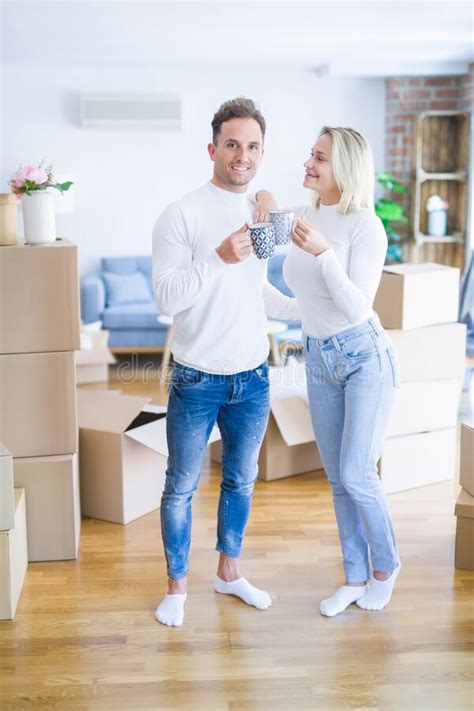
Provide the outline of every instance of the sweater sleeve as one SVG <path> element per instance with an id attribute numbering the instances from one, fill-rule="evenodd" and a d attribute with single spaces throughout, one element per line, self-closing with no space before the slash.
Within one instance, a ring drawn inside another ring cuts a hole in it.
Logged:
<path id="1" fill-rule="evenodd" d="M 382 223 L 378 217 L 367 212 L 357 224 L 352 236 L 350 258 L 348 273 L 344 270 L 332 247 L 315 258 L 319 269 L 332 298 L 335 303 L 350 322 L 355 324 L 360 322 L 371 309 L 380 280 L 387 250 L 387 237 Z"/>
<path id="2" fill-rule="evenodd" d="M 169 316 L 173 316 L 191 307 L 199 298 L 204 288 L 226 265 L 214 250 L 203 260 L 193 263 L 193 251 L 188 229 L 185 218 L 182 212 L 177 206 L 172 204 L 166 208 L 156 222 L 153 232 L 152 254 L 154 299 L 160 311 Z"/>
<path id="3" fill-rule="evenodd" d="M 281 292 L 266 279 L 263 288 L 263 295 L 266 315 L 272 318 L 286 320 L 301 320 L 300 312 L 295 298 L 291 298 Z"/>

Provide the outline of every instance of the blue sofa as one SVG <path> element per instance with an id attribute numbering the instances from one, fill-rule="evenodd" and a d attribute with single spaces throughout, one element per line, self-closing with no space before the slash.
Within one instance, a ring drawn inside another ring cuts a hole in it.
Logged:
<path id="1" fill-rule="evenodd" d="M 157 322 L 159 312 L 153 300 L 152 271 L 152 256 L 137 256 L 135 257 L 110 257 L 101 259 L 101 272 L 97 275 L 88 275 L 81 280 L 81 312 L 82 320 L 85 324 L 101 320 L 104 328 L 110 331 L 109 345 L 112 349 L 117 348 L 151 347 L 164 348 L 168 325 Z M 282 270 L 284 255 L 279 253 L 269 260 L 268 271 L 269 280 L 285 294 L 292 295 L 283 279 Z M 280 335 L 280 340 L 292 339 L 297 340 L 301 338 L 299 322 L 288 322 L 289 331 Z"/>

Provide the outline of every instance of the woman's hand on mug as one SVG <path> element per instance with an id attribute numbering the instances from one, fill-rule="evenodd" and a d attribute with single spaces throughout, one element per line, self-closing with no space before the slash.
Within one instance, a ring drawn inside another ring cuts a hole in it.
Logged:
<path id="1" fill-rule="evenodd" d="M 304 218 L 297 218 L 294 223 L 292 233 L 292 241 L 300 248 L 312 255 L 317 256 L 328 249 L 330 246 L 321 231 L 313 226 L 309 221 Z"/>
<path id="2" fill-rule="evenodd" d="M 268 219 L 268 211 L 278 209 L 278 205 L 275 198 L 271 192 L 263 190 L 259 190 L 256 194 L 256 200 L 257 202 L 255 210 L 255 223 L 264 222 Z"/>

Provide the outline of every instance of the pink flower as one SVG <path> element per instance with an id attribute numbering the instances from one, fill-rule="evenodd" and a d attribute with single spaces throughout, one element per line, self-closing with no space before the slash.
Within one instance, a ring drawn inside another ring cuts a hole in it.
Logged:
<path id="1" fill-rule="evenodd" d="M 48 182 L 48 177 L 47 172 L 42 168 L 36 167 L 32 167 L 27 176 L 27 179 L 34 182 L 39 185 Z"/>
<path id="2" fill-rule="evenodd" d="M 28 180 L 34 182 L 38 185 L 45 184 L 48 180 L 48 173 L 42 168 L 31 165 L 26 165 L 18 170 L 14 175 L 11 181 L 12 187 L 20 188 L 24 186 L 25 180 Z"/>

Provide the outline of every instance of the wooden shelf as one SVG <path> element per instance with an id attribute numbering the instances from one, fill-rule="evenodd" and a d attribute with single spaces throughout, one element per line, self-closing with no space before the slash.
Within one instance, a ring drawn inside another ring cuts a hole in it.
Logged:
<path id="1" fill-rule="evenodd" d="M 434 261 L 462 269 L 466 260 L 467 218 L 469 198 L 468 190 L 469 170 L 469 114 L 461 111 L 425 111 L 417 116 L 413 161 L 413 242 L 410 257 L 416 261 Z M 448 203 L 447 228 L 449 233 L 443 237 L 435 237 L 428 235 L 428 221 L 427 202 L 432 195 L 438 195 Z"/>
<path id="2" fill-rule="evenodd" d="M 422 169 L 420 169 L 417 176 L 420 181 L 434 180 L 445 181 L 467 181 L 467 171 L 464 170 L 451 173 L 433 173 L 425 171 Z"/>
<path id="3" fill-rule="evenodd" d="M 457 233 L 440 237 L 432 236 L 419 232 L 415 234 L 415 239 L 418 245 L 427 243 L 430 244 L 464 244 L 465 236 L 461 233 Z"/>

